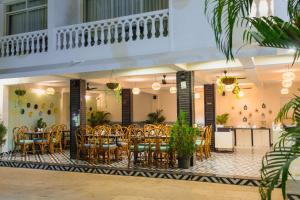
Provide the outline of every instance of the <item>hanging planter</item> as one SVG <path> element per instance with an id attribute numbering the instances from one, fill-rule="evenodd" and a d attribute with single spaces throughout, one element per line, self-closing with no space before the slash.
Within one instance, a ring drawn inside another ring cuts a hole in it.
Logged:
<path id="1" fill-rule="evenodd" d="M 16 88 L 15 93 L 18 97 L 21 97 L 25 95 L 26 94 L 26 90 L 21 89 L 17 89 Z"/>
<path id="2" fill-rule="evenodd" d="M 119 87 L 119 83 L 115 82 L 108 82 L 110 83 L 106 83 L 106 87 L 111 90 L 114 90 L 118 88 Z"/>

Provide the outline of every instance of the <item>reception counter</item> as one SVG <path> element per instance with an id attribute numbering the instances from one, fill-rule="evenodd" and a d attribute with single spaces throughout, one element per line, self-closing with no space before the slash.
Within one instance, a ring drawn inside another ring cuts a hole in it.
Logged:
<path id="1" fill-rule="evenodd" d="M 267 128 L 236 128 L 234 129 L 235 141 L 235 146 L 240 147 L 268 147 L 272 146 L 272 139 L 271 130 Z"/>
<path id="2" fill-rule="evenodd" d="M 271 129 L 265 128 L 217 128 L 217 130 L 215 133 L 215 145 L 216 149 L 222 150 L 224 149 L 231 150 L 235 147 L 234 146 L 242 148 L 251 148 L 268 147 L 272 146 L 272 138 Z"/>

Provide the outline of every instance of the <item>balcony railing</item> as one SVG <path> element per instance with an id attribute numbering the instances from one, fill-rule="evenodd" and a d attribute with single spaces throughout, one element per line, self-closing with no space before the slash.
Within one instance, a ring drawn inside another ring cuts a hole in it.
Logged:
<path id="1" fill-rule="evenodd" d="M 104 45 L 122 43 L 133 41 L 154 39 L 157 38 L 167 37 L 169 33 L 168 23 L 169 21 L 169 10 L 161 10 L 159 11 L 151 12 L 134 15 L 112 19 L 98 21 L 62 27 L 56 29 L 56 50 L 67 50 L 86 47 L 94 47 Z"/>
<path id="2" fill-rule="evenodd" d="M 48 48 L 48 37 L 47 30 L 44 30 L 40 31 L 30 32 L 26 33 L 13 35 L 9 36 L 5 36 L 0 38 L 0 57 L 8 57 L 13 56 L 26 55 L 44 52 L 47 52 Z"/>

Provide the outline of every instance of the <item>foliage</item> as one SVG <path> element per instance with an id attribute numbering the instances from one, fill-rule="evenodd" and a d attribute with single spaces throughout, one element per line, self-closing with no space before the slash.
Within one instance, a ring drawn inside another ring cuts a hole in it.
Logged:
<path id="1" fill-rule="evenodd" d="M 217 115 L 216 118 L 216 123 L 220 125 L 222 125 L 226 124 L 229 118 L 229 114 L 227 113 L 225 113 L 221 115 Z"/>
<path id="2" fill-rule="evenodd" d="M 122 88 L 120 84 L 119 83 L 115 83 L 114 82 L 110 83 L 107 83 L 105 92 L 106 94 L 107 95 L 109 91 L 113 91 L 116 98 L 117 98 L 117 102 L 120 103 L 122 102 Z"/>
<path id="3" fill-rule="evenodd" d="M 99 111 L 92 113 L 90 119 L 88 119 L 88 121 L 91 127 L 96 127 L 97 125 L 101 125 L 110 123 L 110 118 L 111 114 L 109 112 L 103 111 Z"/>
<path id="4" fill-rule="evenodd" d="M 26 94 L 26 90 L 20 89 L 16 89 L 15 92 L 16 95 L 19 96 L 24 96 Z"/>
<path id="5" fill-rule="evenodd" d="M 291 113 L 294 119 L 297 123 L 295 127 L 285 128 L 280 138 L 279 142 L 275 145 L 273 150 L 265 155 L 263 161 L 263 165 L 261 173 L 261 179 L 260 192 L 263 199 L 271 199 L 271 195 L 273 190 L 278 184 L 282 184 L 282 189 L 283 197 L 286 198 L 286 183 L 290 175 L 289 168 L 292 162 L 300 156 L 300 96 L 296 96 L 292 100 L 285 105 L 279 112 L 276 120 L 280 121 L 286 118 L 288 118 L 288 114 Z"/>
<path id="6" fill-rule="evenodd" d="M 262 17 L 250 17 L 251 9 L 252 11 L 253 0 L 205 0 L 205 12 L 213 29 L 217 46 L 222 53 L 226 56 L 227 60 L 234 60 L 234 53 L 233 38 L 237 38 L 235 34 L 237 28 L 241 28 L 244 32 L 242 38 L 245 44 L 251 44 L 256 42 L 263 47 L 268 47 L 288 49 L 294 48 L 296 52 L 293 58 L 297 59 L 300 54 L 300 29 L 299 31 L 300 23 L 300 4 L 298 0 L 288 0 L 288 10 L 290 19 L 289 21 L 285 21 L 276 16 Z"/>
<path id="7" fill-rule="evenodd" d="M 185 112 L 180 112 L 180 114 L 175 124 L 172 128 L 171 130 L 170 149 L 175 150 L 180 158 L 185 157 L 191 157 L 195 152 L 196 151 L 195 140 L 198 134 L 198 130 L 197 129 L 190 126 L 186 121 L 186 117 L 187 117 Z"/>
<path id="8" fill-rule="evenodd" d="M 43 120 L 43 118 L 39 118 L 41 119 L 38 119 L 36 126 L 37 129 L 42 129 L 47 127 L 46 121 L 45 123 Z"/>
<path id="9" fill-rule="evenodd" d="M 0 123 L 0 147 L 4 144 L 6 140 L 4 139 L 7 132 L 7 129 L 4 124 L 2 120 Z"/>
<path id="10" fill-rule="evenodd" d="M 149 113 L 147 116 L 148 116 L 148 120 L 145 121 L 145 123 L 150 124 L 160 124 L 164 122 L 165 122 L 165 117 L 162 115 L 163 111 L 161 108 L 160 110 L 156 110 L 156 112 Z"/>

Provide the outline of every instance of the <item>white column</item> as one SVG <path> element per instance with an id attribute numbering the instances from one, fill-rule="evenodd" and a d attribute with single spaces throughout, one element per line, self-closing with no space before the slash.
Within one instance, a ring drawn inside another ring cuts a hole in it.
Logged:
<path id="1" fill-rule="evenodd" d="M 5 29 L 4 31 L 5 26 L 5 22 L 4 18 L 5 20 L 4 7 L 3 3 L 0 3 L 0 37 L 4 35 L 5 35 Z"/>
<path id="2" fill-rule="evenodd" d="M 8 86 L 2 85 L 0 85 L 0 120 L 2 120 L 3 121 L 5 126 L 8 128 L 8 123 L 9 119 L 8 115 L 9 99 L 9 91 Z M 6 152 L 10 150 L 12 150 L 13 136 L 11 132 L 9 131 L 8 131 L 5 138 L 6 139 L 6 143 L 2 146 L 2 152 Z"/>

